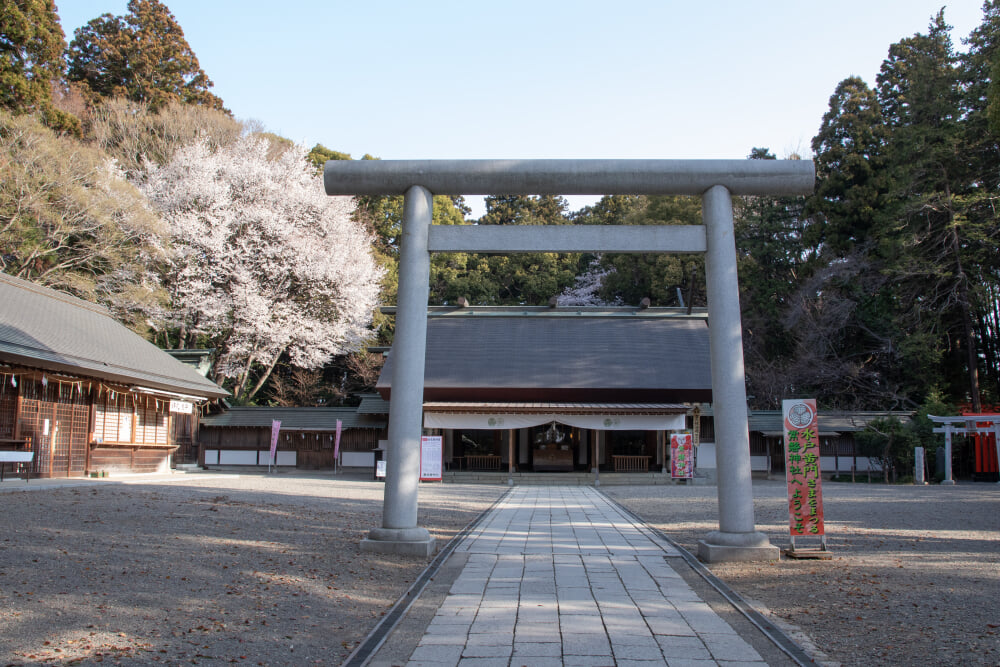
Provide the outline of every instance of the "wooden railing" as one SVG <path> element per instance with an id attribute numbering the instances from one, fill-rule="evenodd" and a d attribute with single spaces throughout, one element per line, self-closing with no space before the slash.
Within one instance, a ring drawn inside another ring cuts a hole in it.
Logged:
<path id="1" fill-rule="evenodd" d="M 638 456 L 612 455 L 614 472 L 648 472 L 650 456 Z"/>
<path id="2" fill-rule="evenodd" d="M 466 468 L 470 470 L 500 470 L 500 456 L 496 455 L 465 455 Z"/>

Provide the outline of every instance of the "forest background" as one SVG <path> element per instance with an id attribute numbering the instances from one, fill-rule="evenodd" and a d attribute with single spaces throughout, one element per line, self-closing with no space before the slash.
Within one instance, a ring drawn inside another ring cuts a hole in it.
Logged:
<path id="1" fill-rule="evenodd" d="M 330 198 L 323 195 L 319 171 L 326 160 L 352 157 L 321 145 L 306 148 L 230 115 L 166 5 L 156 0 L 130 0 L 126 14 L 97 16 L 66 41 L 53 0 L 12 0 L 0 10 L 0 271 L 103 304 L 117 318 L 163 348 L 213 348 L 214 378 L 244 404 L 331 405 L 352 401 L 376 381 L 382 359 L 365 347 L 391 343 L 392 329 L 377 307 L 394 304 L 401 198 L 391 197 Z M 996 206 L 1000 167 L 1000 0 L 986 1 L 981 23 L 956 47 L 943 10 L 931 18 L 927 30 L 893 42 L 873 84 L 852 76 L 836 85 L 811 146 L 818 174 L 814 196 L 789 198 L 745 197 L 734 199 L 748 389 L 753 408 L 774 409 L 788 396 L 816 396 L 824 409 L 941 410 L 963 405 L 977 411 L 1000 401 L 1000 259 Z M 519 255 L 440 254 L 433 257 L 430 304 L 543 305 L 556 296 L 562 306 L 636 305 L 647 296 L 654 306 L 703 307 L 705 302 L 703 261 L 686 255 L 523 254 Z M 437 224 L 702 224 L 699 197 L 608 196 L 576 212 L 559 196 L 488 196 L 484 215 L 475 220 L 461 197 L 435 197 Z M 753 147 L 747 159 L 775 159 L 768 147 Z"/>

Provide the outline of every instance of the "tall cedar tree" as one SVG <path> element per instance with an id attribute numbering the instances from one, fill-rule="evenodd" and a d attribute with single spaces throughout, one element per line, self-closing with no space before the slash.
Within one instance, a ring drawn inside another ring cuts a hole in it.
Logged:
<path id="1" fill-rule="evenodd" d="M 126 16 L 102 15 L 77 30 L 69 48 L 69 80 L 85 82 L 92 93 L 101 98 L 122 97 L 147 104 L 155 111 L 173 101 L 206 106 L 220 110 L 224 109 L 222 100 L 209 91 L 213 84 L 201 68 L 178 23 L 165 5 L 155 0 L 130 0 Z"/>
<path id="2" fill-rule="evenodd" d="M 1000 186 L 1000 0 L 989 0 L 983 4 L 984 17 L 982 23 L 972 32 L 966 42 L 969 50 L 960 58 L 964 92 L 962 103 L 964 144 L 969 163 L 975 170 L 966 178 L 965 213 L 975 234 L 965 234 L 970 240 L 971 261 L 966 265 L 968 271 L 974 274 L 972 281 L 977 296 L 973 318 L 983 360 L 982 388 L 986 398 L 995 403 L 1000 401 L 1000 252 L 1000 226 L 997 222 L 997 193 Z"/>
<path id="3" fill-rule="evenodd" d="M 968 236 L 977 234 L 964 212 L 965 185 L 968 167 L 961 125 L 961 86 L 956 57 L 942 9 L 931 21 L 927 34 L 917 34 L 892 45 L 877 78 L 878 98 L 889 133 L 888 158 L 894 196 L 900 204 L 900 224 L 887 233 L 900 232 L 895 268 L 904 329 L 925 335 L 931 321 L 941 337 L 942 364 L 937 371 L 942 376 L 951 376 L 952 394 L 964 393 L 975 411 L 981 406 L 978 373 L 978 353 L 972 322 L 974 294 L 967 269 Z M 964 367 L 965 391 L 961 392 L 961 375 L 952 371 Z"/>
<path id="4" fill-rule="evenodd" d="M 830 100 L 819 131 L 812 141 L 817 173 L 816 190 L 807 207 L 807 213 L 815 215 L 821 224 L 811 225 L 808 241 L 810 245 L 838 257 L 867 242 L 885 207 L 888 185 L 884 170 L 885 164 L 883 153 L 886 136 L 880 107 L 874 91 L 859 77 L 850 77 L 840 82 Z"/>
<path id="5" fill-rule="evenodd" d="M 79 131 L 79 121 L 71 115 L 52 107 L 52 88 L 60 84 L 65 65 L 63 51 L 65 47 L 64 34 L 59 22 L 56 6 L 53 0 L 5 0 L 0 6 L 0 105 L 14 113 L 40 113 L 49 127 L 59 130 Z"/>

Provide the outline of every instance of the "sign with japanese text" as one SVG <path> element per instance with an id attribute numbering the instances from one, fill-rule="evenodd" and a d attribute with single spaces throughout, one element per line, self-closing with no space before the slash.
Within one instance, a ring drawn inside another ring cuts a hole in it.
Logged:
<path id="1" fill-rule="evenodd" d="M 420 459 L 420 481 L 442 481 L 443 457 L 442 436 L 421 436 Z"/>
<path id="2" fill-rule="evenodd" d="M 820 449 L 818 431 L 818 419 L 815 399 L 794 399 L 783 401 L 785 456 L 785 465 L 789 507 L 790 531 L 791 536 L 808 535 L 824 535 L 824 527 L 820 467 Z"/>
<path id="3" fill-rule="evenodd" d="M 174 413 L 189 414 L 193 414 L 194 404 L 188 401 L 176 400 L 171 400 L 169 404 L 169 411 Z"/>
<path id="4" fill-rule="evenodd" d="M 689 433 L 673 433 L 671 436 L 671 478 L 694 478 L 694 458 L 693 435 Z"/>

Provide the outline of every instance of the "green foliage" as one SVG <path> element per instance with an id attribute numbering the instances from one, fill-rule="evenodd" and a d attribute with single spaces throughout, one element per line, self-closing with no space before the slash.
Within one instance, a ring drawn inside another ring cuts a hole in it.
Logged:
<path id="1" fill-rule="evenodd" d="M 435 255 L 432 260 L 430 303 L 435 304 L 454 304 L 459 297 L 467 297 L 471 303 L 485 305 L 543 305 L 573 283 L 579 268 L 579 254 L 534 253 L 495 255 L 448 253 Z M 566 202 L 559 196 L 517 196 L 497 195 L 486 197 L 486 213 L 477 223 L 483 225 L 556 225 L 569 224 L 566 214 Z M 463 224 L 463 220 L 453 217 L 449 224 Z M 462 211 L 458 204 L 450 207 L 456 213 Z"/>
<path id="2" fill-rule="evenodd" d="M 327 148 L 321 144 L 316 144 L 309 152 L 307 158 L 311 163 L 315 165 L 318 171 L 322 172 L 325 163 L 330 160 L 352 160 L 350 154 L 337 151 Z"/>
<path id="3" fill-rule="evenodd" d="M 209 91 L 213 84 L 202 70 L 194 53 L 184 37 L 183 31 L 166 6 L 157 0 L 130 0 L 126 16 L 101 15 L 76 31 L 68 49 L 69 60 L 68 79 L 86 83 L 91 93 L 101 98 L 124 97 L 147 105 L 155 111 L 174 101 L 205 106 L 224 111 L 223 101 Z"/>
<path id="4" fill-rule="evenodd" d="M 686 305 L 705 306 L 704 277 L 704 261 L 702 257 L 670 254 L 614 254 L 601 257 L 601 266 L 611 271 L 604 280 L 600 295 L 604 301 L 637 305 L 644 298 L 649 297 L 655 306 L 673 306 Z M 605 220 L 596 224 L 655 225 L 701 225 L 701 198 L 678 196 L 651 196 L 607 201 L 593 213 Z M 678 297 L 678 289 L 683 296 Z"/>
<path id="5" fill-rule="evenodd" d="M 755 398 L 754 407 L 777 408 L 794 380 L 783 365 L 775 369 L 775 360 L 787 359 L 796 354 L 799 335 L 795 327 L 786 326 L 785 316 L 795 308 L 794 294 L 813 269 L 814 253 L 806 249 L 804 239 L 810 221 L 803 212 L 804 199 L 795 197 L 758 197 L 739 197 L 734 204 L 734 217 L 744 337 L 744 352 L 749 393 Z M 777 159 L 767 148 L 754 148 L 748 159 Z"/>
<path id="6" fill-rule="evenodd" d="M 52 106 L 52 87 L 60 85 L 65 65 L 63 51 L 65 47 L 64 34 L 59 22 L 56 6 L 53 0 L 5 0 L 0 7 L 0 105 L 14 113 L 39 113 L 47 125 L 55 130 L 77 134 L 80 130 L 79 118 Z"/>
<path id="7" fill-rule="evenodd" d="M 880 463 L 886 484 L 890 481 L 890 476 L 894 477 L 913 469 L 915 439 L 913 431 L 895 417 L 890 417 L 873 421 L 868 424 L 866 430 L 855 434 L 859 454 L 876 459 Z"/>
<path id="8" fill-rule="evenodd" d="M 157 311 L 161 297 L 149 272 L 162 258 L 162 229 L 159 221 L 147 208 L 145 199 L 112 169 L 103 153 L 68 136 L 59 136 L 29 116 L 14 117 L 0 111 L 0 271 L 69 292 L 87 300 L 103 302 L 122 319 L 139 329 L 149 313 Z"/>
<path id="9" fill-rule="evenodd" d="M 817 187 L 807 206 L 807 213 L 816 215 L 821 224 L 811 225 L 807 243 L 837 256 L 844 256 L 858 245 L 867 242 L 885 214 L 888 181 L 882 154 L 886 133 L 879 104 L 874 92 L 857 76 L 841 81 L 831 98 L 819 132 L 811 144 L 816 155 Z"/>

